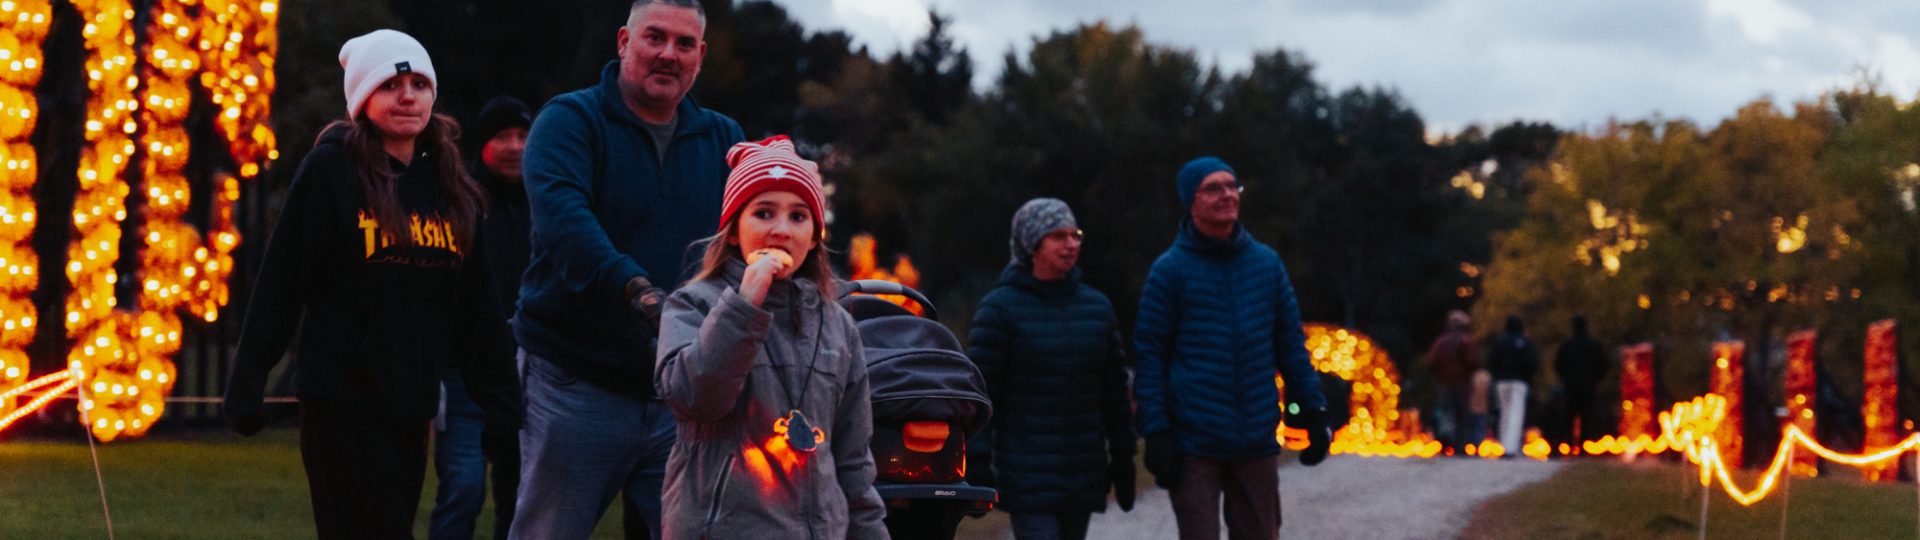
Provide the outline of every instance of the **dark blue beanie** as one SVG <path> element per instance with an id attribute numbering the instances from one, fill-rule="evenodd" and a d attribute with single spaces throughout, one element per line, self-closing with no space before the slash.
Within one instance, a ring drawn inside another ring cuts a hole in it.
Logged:
<path id="1" fill-rule="evenodd" d="M 1182 215 L 1189 213 L 1192 207 L 1196 192 L 1203 180 L 1214 172 L 1225 171 L 1237 175 L 1233 168 L 1223 161 L 1215 157 L 1208 156 L 1195 159 L 1182 166 L 1177 177 L 1177 188 L 1181 203 L 1181 209 Z"/>

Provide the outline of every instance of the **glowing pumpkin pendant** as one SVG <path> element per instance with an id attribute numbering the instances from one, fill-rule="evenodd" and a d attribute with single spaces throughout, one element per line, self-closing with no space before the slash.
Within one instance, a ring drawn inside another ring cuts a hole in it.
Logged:
<path id="1" fill-rule="evenodd" d="M 775 432 L 786 436 L 789 449 L 799 453 L 813 453 L 817 448 L 818 444 L 824 442 L 824 431 L 813 427 L 803 413 L 797 409 L 789 410 L 787 417 L 776 420 Z"/>

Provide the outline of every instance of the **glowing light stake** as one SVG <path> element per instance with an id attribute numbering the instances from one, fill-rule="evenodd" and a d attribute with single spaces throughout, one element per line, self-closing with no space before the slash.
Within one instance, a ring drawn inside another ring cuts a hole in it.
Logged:
<path id="1" fill-rule="evenodd" d="M 1737 341 L 1714 342 L 1712 349 L 1714 358 L 1710 385 L 1711 393 L 1726 399 L 1726 421 L 1720 424 L 1721 430 L 1717 437 L 1726 450 L 1725 458 L 1735 469 L 1742 465 L 1743 436 L 1741 436 L 1743 424 L 1742 404 L 1743 400 L 1742 384 L 1744 371 L 1745 342 Z"/>
<path id="2" fill-rule="evenodd" d="M 1886 448 L 1895 445 L 1900 438 L 1896 430 L 1899 417 L 1897 406 L 1898 390 L 1897 322 L 1889 319 L 1871 323 L 1868 327 L 1865 350 L 1862 409 L 1865 430 L 1863 448 L 1868 449 Z M 1867 479 L 1879 481 L 1891 481 L 1897 478 L 1897 468 L 1892 464 L 1884 464 L 1866 469 Z"/>
<path id="3" fill-rule="evenodd" d="M 32 248 L 31 237 L 37 219 L 32 191 L 38 175 L 36 150 L 28 143 L 37 121 L 38 105 L 33 90 L 42 76 L 44 59 L 41 45 L 47 35 L 51 21 L 51 5 L 48 0 L 0 0 L 0 40 L 0 118 L 0 271 L 0 339 L 0 389 L 22 388 L 28 376 L 29 360 L 23 349 L 33 341 L 38 315 L 29 295 L 37 287 L 39 258 Z M 0 397 L 0 416 L 13 413 L 17 393 Z"/>
<path id="4" fill-rule="evenodd" d="M 1619 428 L 1620 438 L 1631 441 L 1650 441 L 1658 428 L 1655 422 L 1653 347 L 1652 343 L 1640 343 L 1620 347 L 1622 370 L 1620 381 L 1622 406 Z M 1588 441 L 1581 446 L 1590 454 L 1601 453 L 1592 451 Z M 1608 440 L 1608 444 L 1603 448 L 1613 448 L 1612 440 Z"/>
<path id="5" fill-rule="evenodd" d="M 1787 340 L 1788 353 L 1783 385 L 1788 415 L 1786 423 L 1798 427 L 1802 432 L 1817 433 L 1812 399 L 1816 390 L 1816 376 L 1814 362 L 1814 347 L 1818 333 L 1812 329 L 1791 334 Z M 1791 471 L 1795 474 L 1810 477 L 1817 475 L 1817 457 L 1809 453 L 1795 453 L 1790 457 Z"/>

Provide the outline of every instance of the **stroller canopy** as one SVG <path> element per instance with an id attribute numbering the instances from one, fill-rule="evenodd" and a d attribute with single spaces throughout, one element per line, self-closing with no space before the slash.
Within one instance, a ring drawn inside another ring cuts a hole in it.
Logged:
<path id="1" fill-rule="evenodd" d="M 868 296 L 850 296 L 841 301 L 856 320 L 866 354 L 874 417 L 878 421 L 947 421 L 968 434 L 976 432 L 991 418 L 992 407 L 982 377 L 953 334 L 939 322 L 917 316 L 884 300 Z"/>

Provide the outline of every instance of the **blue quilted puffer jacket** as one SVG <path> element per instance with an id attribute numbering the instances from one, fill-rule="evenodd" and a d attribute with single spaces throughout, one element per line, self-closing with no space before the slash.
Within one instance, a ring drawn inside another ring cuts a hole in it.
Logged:
<path id="1" fill-rule="evenodd" d="M 1134 338 L 1137 354 L 1135 393 L 1139 431 L 1147 436 L 1172 428 L 1184 454 L 1219 459 L 1244 459 L 1278 455 L 1280 448 L 1274 435 L 1281 416 L 1279 397 L 1272 379 L 1277 370 L 1287 383 L 1289 402 L 1306 410 L 1326 407 L 1305 343 L 1297 301 L 1285 268 L 1275 251 L 1256 240 L 1239 224 L 1225 242 L 1205 237 L 1184 221 L 1174 244 L 1155 261 L 1142 292 Z"/>

